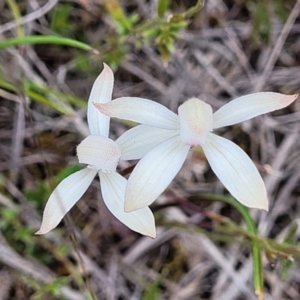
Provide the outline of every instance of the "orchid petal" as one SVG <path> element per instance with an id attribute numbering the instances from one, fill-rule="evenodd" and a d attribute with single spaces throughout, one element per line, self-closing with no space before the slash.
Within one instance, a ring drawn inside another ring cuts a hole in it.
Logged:
<path id="1" fill-rule="evenodd" d="M 69 176 L 62 181 L 51 194 L 44 211 L 41 227 L 36 234 L 44 234 L 55 228 L 57 226 L 64 216 L 75 204 L 82 196 L 90 185 L 92 181 L 97 173 L 97 170 L 86 168 Z"/>
<path id="2" fill-rule="evenodd" d="M 124 199 L 127 180 L 119 174 L 115 172 L 109 173 L 104 173 L 99 171 L 100 180 L 103 199 L 106 205 L 113 215 L 128 227 L 132 230 L 144 235 L 154 238 L 156 237 L 156 233 L 154 217 L 150 209 L 147 207 L 133 212 L 127 213 L 124 210 Z"/>
<path id="3" fill-rule="evenodd" d="M 252 118 L 262 114 L 274 111 L 285 107 L 292 103 L 299 95 L 286 95 L 277 93 L 269 92 L 260 92 L 240 97 L 231 101 L 223 106 L 217 111 L 213 114 L 214 129 L 235 124 Z"/>
<path id="4" fill-rule="evenodd" d="M 156 102 L 146 99 L 134 97 L 122 97 L 105 104 L 95 104 L 96 108 L 102 113 L 108 116 L 116 118 L 130 120 L 139 123 L 147 125 L 161 128 L 166 129 L 178 129 L 179 123 L 178 116 L 170 110 L 164 106 Z"/>
<path id="5" fill-rule="evenodd" d="M 92 88 L 88 102 L 87 117 L 89 129 L 91 134 L 97 134 L 108 137 L 109 129 L 109 124 L 110 118 L 105 115 L 100 113 L 94 107 L 93 103 L 106 103 L 111 101 L 114 81 L 113 71 L 104 63 L 104 69 L 97 78 L 94 83 Z"/>
<path id="6" fill-rule="evenodd" d="M 115 142 L 120 146 L 122 155 L 121 154 L 121 159 L 126 160 L 139 159 L 142 157 L 153 148 L 160 143 L 178 134 L 178 131 L 172 130 L 168 130 L 154 127 L 145 125 L 139 125 L 127 131 L 120 136 Z"/>
<path id="7" fill-rule="evenodd" d="M 165 141 L 158 145 L 146 154 L 135 167 L 130 177 L 129 176 L 125 197 L 125 211 L 133 211 L 150 205 L 167 187 L 179 171 L 183 164 L 187 156 L 190 147 L 183 144 L 180 140 L 178 135 Z"/>
<path id="8" fill-rule="evenodd" d="M 268 202 L 266 190 L 264 183 L 257 169 L 252 161 L 242 149 L 232 142 L 216 135 L 209 133 L 207 136 L 206 143 L 202 146 L 203 150 L 212 169 L 229 192 L 240 202 L 246 206 L 256 208 L 268 210 Z"/>
<path id="9" fill-rule="evenodd" d="M 121 156 L 121 150 L 118 144 L 112 140 L 107 137 L 105 137 L 98 135 L 89 135 L 78 145 L 77 150 L 77 155 L 80 163 L 84 163 L 89 165 L 99 170 L 115 171 L 118 163 Z"/>

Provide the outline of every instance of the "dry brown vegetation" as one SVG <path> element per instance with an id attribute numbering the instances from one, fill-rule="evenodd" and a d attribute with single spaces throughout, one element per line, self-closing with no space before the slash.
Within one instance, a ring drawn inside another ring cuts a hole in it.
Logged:
<path id="1" fill-rule="evenodd" d="M 194 299 L 249 300 L 256 299 L 252 279 L 253 268 L 250 241 L 243 219 L 234 207 L 208 198 L 202 194 L 227 195 L 226 190 L 212 172 L 200 149 L 191 152 L 183 168 L 169 187 L 151 207 L 155 213 L 158 235 L 156 239 L 141 236 L 129 230 L 109 213 L 102 201 L 97 179 L 56 230 L 44 236 L 35 236 L 34 232 L 39 228 L 43 209 L 51 191 L 62 179 L 79 168 L 76 153 L 76 146 L 88 132 L 86 121 L 86 103 L 92 83 L 101 70 L 103 60 L 115 68 L 114 97 L 131 95 L 152 99 L 175 111 L 180 103 L 194 96 L 206 101 L 216 109 L 237 96 L 260 91 L 269 91 L 291 94 L 300 92 L 300 1 L 207 0 L 201 11 L 188 20 L 188 26 L 180 30 L 170 60 L 166 62 L 168 54 L 153 40 L 144 41 L 137 32 L 125 39 L 112 16 L 119 3 L 127 16 L 137 14 L 141 22 L 155 18 L 157 1 L 136 0 L 110 1 L 50 1 L 20 0 L 16 2 L 23 17 L 38 11 L 36 17 L 18 28 L 10 1 L 0 3 L 0 41 L 19 35 L 22 28 L 27 35 L 47 35 L 55 33 L 85 42 L 100 51 L 99 55 L 59 45 L 21 45 L 0 50 L 0 137 L 0 299 L 69 299 L 73 300 L 90 299 L 157 299 L 190 300 Z M 252 209 L 250 213 L 258 227 L 258 235 L 264 242 L 268 238 L 275 243 L 271 251 L 263 252 L 264 300 L 300 300 L 299 246 L 300 104 L 299 100 L 284 110 L 256 118 L 241 124 L 222 129 L 219 134 L 234 141 L 250 155 L 263 176 L 270 199 L 270 209 L 268 213 Z M 185 12 L 195 1 L 172 1 L 169 13 Z M 129 125 L 113 120 L 110 137 L 117 138 Z M 222 217 L 230 218 L 237 228 L 230 227 Z M 280 243 L 291 243 L 291 249 L 280 248 Z M 122 171 L 130 165 L 123 163 Z M 47 101 L 38 100 L 39 94 Z M 38 9 L 48 5 L 48 10 Z"/>

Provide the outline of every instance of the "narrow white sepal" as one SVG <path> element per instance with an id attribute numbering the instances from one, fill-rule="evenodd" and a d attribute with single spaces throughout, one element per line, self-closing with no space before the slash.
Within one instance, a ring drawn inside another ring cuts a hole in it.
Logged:
<path id="1" fill-rule="evenodd" d="M 88 124 L 91 134 L 97 134 L 108 137 L 109 132 L 109 126 L 110 118 L 105 115 L 100 113 L 95 107 L 92 103 L 106 103 L 111 101 L 114 81 L 114 76 L 112 70 L 104 62 L 104 69 L 97 78 L 94 83 L 92 88 L 88 102 L 87 115 Z"/>
<path id="2" fill-rule="evenodd" d="M 128 180 L 125 196 L 125 211 L 133 211 L 150 205 L 167 187 L 179 171 L 183 164 L 187 156 L 190 147 L 182 143 L 178 135 L 159 144 L 150 151 L 142 158 L 134 169 Z"/>
<path id="3" fill-rule="evenodd" d="M 179 123 L 178 116 L 170 110 L 164 106 L 156 102 L 146 99 L 134 97 L 121 97 L 123 98 L 118 98 L 108 103 L 104 104 L 95 103 L 95 105 L 100 112 L 106 115 L 111 117 L 133 121 L 139 123 L 146 125 L 167 129 L 175 130 L 179 128 Z"/>
<path id="4" fill-rule="evenodd" d="M 260 92 L 239 97 L 231 101 L 223 106 L 213 114 L 213 128 L 216 129 L 222 127 L 231 125 L 236 124 L 243 121 L 248 120 L 259 115 L 277 110 L 285 107 L 294 102 L 299 95 L 286 95 L 277 93 L 269 92 Z"/>
<path id="5" fill-rule="evenodd" d="M 113 215 L 128 227 L 132 230 L 144 235 L 154 238 L 156 237 L 156 231 L 154 217 L 150 209 L 147 207 L 133 212 L 127 213 L 124 210 L 124 202 L 125 192 L 127 180 L 119 174 L 115 172 L 109 173 L 104 173 L 100 171 L 99 172 L 101 188 L 103 199 L 106 205 Z"/>
<path id="6" fill-rule="evenodd" d="M 44 211 L 41 227 L 36 234 L 44 234 L 50 231 L 56 227 L 65 215 L 75 204 L 82 196 L 90 185 L 92 181 L 97 173 L 97 170 L 93 169 L 86 168 L 69 176 L 62 181 L 51 194 Z"/>
<path id="7" fill-rule="evenodd" d="M 206 142 L 202 147 L 206 157 L 212 169 L 226 188 L 239 202 L 248 207 L 268 210 L 268 200 L 265 185 L 257 169 L 252 161 L 242 149 L 232 142 L 219 136 L 209 133 L 207 136 Z"/>
<path id="8" fill-rule="evenodd" d="M 122 134 L 115 142 L 120 146 L 121 150 L 121 160 L 128 160 L 139 159 L 145 155 L 149 151 L 157 145 L 162 142 L 178 134 L 178 130 L 168 130 L 154 127 L 145 125 L 138 125 Z"/>

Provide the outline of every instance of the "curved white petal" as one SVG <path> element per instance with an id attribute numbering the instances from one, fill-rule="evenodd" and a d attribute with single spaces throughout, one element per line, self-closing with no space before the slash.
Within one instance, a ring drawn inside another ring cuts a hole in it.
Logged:
<path id="1" fill-rule="evenodd" d="M 121 150 L 121 159 L 126 160 L 139 159 L 145 155 L 149 151 L 157 145 L 165 140 L 169 139 L 177 134 L 178 136 L 178 130 L 168 130 L 154 127 L 145 125 L 138 125 L 122 134 L 115 142 L 120 146 Z"/>
<path id="2" fill-rule="evenodd" d="M 240 202 L 246 206 L 256 208 L 268 210 L 268 200 L 265 185 L 257 169 L 252 161 L 242 149 L 232 142 L 219 136 L 209 133 L 206 142 L 202 147 L 209 163 L 212 169 L 224 185 L 232 195 L 234 197 Z"/>
<path id="3" fill-rule="evenodd" d="M 103 199 L 106 205 L 113 215 L 128 227 L 132 230 L 151 237 L 154 238 L 156 237 L 156 233 L 154 217 L 150 209 L 147 207 L 133 212 L 127 213 L 124 210 L 124 204 L 125 192 L 127 180 L 119 174 L 115 172 L 109 173 L 104 173 L 100 171 L 99 172 L 101 188 Z"/>
<path id="4" fill-rule="evenodd" d="M 235 124 L 252 118 L 262 114 L 274 111 L 285 107 L 292 103 L 299 95 L 286 95 L 277 93 L 269 92 L 261 92 L 240 97 L 231 101 L 223 106 L 217 111 L 213 115 L 214 129 Z"/>
<path id="5" fill-rule="evenodd" d="M 134 169 L 128 180 L 125 196 L 125 211 L 133 211 L 148 206 L 165 190 L 182 166 L 187 156 L 190 147 L 183 144 L 180 140 L 178 135 L 165 141 L 158 145 L 146 154 L 140 161 Z"/>
<path id="6" fill-rule="evenodd" d="M 97 173 L 97 170 L 86 168 L 69 176 L 62 181 L 51 194 L 44 211 L 41 227 L 36 234 L 44 234 L 55 228 L 57 226 L 64 216 L 75 204 L 82 196 L 90 185 L 92 181 Z"/>
<path id="7" fill-rule="evenodd" d="M 84 163 L 89 165 L 99 170 L 110 171 L 115 171 L 118 163 L 121 156 L 121 150 L 118 144 L 112 140 L 107 137 L 105 137 L 98 135 L 89 135 L 78 145 L 77 150 L 77 155 L 80 163 Z"/>
<path id="8" fill-rule="evenodd" d="M 98 134 L 104 136 L 108 136 L 109 130 L 109 123 L 110 119 L 107 115 L 102 114 L 94 107 L 93 103 L 106 103 L 111 101 L 114 81 L 113 71 L 104 63 L 104 69 L 97 78 L 94 83 L 92 88 L 88 102 L 87 115 L 88 124 L 91 134 Z"/>
<path id="9" fill-rule="evenodd" d="M 166 129 L 178 129 L 179 123 L 178 116 L 170 110 L 164 106 L 154 101 L 146 99 L 134 97 L 122 97 L 114 100 L 108 103 L 104 104 L 94 104 L 100 112 L 108 116 L 116 118 L 130 120 L 139 123 L 147 125 L 161 128 Z"/>

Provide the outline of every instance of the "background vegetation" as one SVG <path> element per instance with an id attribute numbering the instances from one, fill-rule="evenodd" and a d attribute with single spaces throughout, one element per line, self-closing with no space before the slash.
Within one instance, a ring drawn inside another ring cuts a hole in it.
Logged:
<path id="1" fill-rule="evenodd" d="M 109 213 L 101 200 L 97 179 L 56 230 L 44 236 L 33 235 L 40 225 L 43 208 L 53 188 L 65 177 L 81 168 L 76 158 L 76 146 L 88 133 L 86 121 L 86 105 L 92 83 L 101 71 L 103 61 L 115 70 L 114 97 L 131 95 L 152 99 L 176 111 L 179 104 L 194 96 L 206 101 L 216 109 L 237 96 L 260 91 L 270 91 L 291 94 L 300 92 L 300 1 L 209 0 L 203 5 L 202 1 L 164 0 L 98 0 L 8 0 L 0 2 L 0 274 L 0 299 L 52 299 L 146 299 L 209 299 L 228 300 L 273 299 L 277 300 L 300 299 L 299 247 L 300 111 L 299 100 L 287 109 L 221 130 L 220 134 L 236 142 L 251 156 L 264 178 L 270 198 L 270 212 L 247 210 L 232 199 L 212 172 L 200 149 L 194 149 L 177 177 L 167 190 L 151 207 L 155 213 L 158 237 L 153 240 L 130 231 Z M 112 138 L 118 137 L 130 124 L 112 121 Z M 120 170 L 126 169 L 130 165 L 124 163 Z"/>

